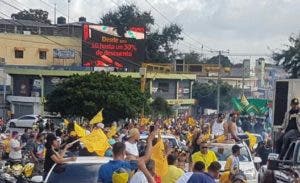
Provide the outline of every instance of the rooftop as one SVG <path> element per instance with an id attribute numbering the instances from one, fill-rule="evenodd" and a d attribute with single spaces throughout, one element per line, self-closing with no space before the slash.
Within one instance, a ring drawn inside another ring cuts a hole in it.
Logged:
<path id="1" fill-rule="evenodd" d="M 30 20 L 22 20 L 6 19 L 0 19 L 0 25 L 15 25 L 20 26 L 37 27 L 53 27 L 53 28 L 56 26 L 52 25 L 43 23 Z"/>

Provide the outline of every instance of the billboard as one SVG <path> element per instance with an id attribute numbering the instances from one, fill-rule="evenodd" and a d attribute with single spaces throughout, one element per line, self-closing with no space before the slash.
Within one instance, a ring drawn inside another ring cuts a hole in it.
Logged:
<path id="1" fill-rule="evenodd" d="M 53 49 L 53 57 L 59 59 L 74 59 L 75 57 L 75 51 L 71 49 Z"/>
<path id="2" fill-rule="evenodd" d="M 90 67 L 110 67 L 119 68 L 128 67 L 128 65 L 133 65 L 137 66 L 144 61 L 145 57 L 145 29 L 142 27 L 131 27 L 121 38 L 118 34 L 116 28 L 107 26 L 99 25 L 95 25 L 83 24 L 82 45 L 82 62 L 83 66 Z"/>

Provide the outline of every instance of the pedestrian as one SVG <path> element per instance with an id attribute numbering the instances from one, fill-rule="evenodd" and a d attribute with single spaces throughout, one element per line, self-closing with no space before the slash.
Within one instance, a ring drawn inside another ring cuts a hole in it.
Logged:
<path id="1" fill-rule="evenodd" d="M 191 172 L 184 173 L 177 181 L 177 183 L 187 183 L 191 177 L 195 174 L 196 177 L 197 175 L 198 174 L 203 173 L 205 170 L 205 165 L 202 161 L 198 161 L 194 163 L 193 167 L 193 171 Z"/>
<path id="2" fill-rule="evenodd" d="M 205 165 L 205 170 L 207 170 L 207 169 L 212 162 L 217 161 L 218 161 L 218 160 L 214 152 L 213 151 L 208 149 L 208 143 L 206 142 L 202 142 L 200 146 L 200 151 L 197 152 L 192 155 L 192 162 L 195 163 L 199 161 L 202 161 Z"/>
<path id="3" fill-rule="evenodd" d="M 236 123 L 238 118 L 238 114 L 235 112 L 231 114 L 230 121 L 228 124 L 228 140 L 233 139 L 236 141 L 240 141 L 240 138 L 238 136 L 238 130 L 237 123 Z"/>
<path id="4" fill-rule="evenodd" d="M 226 171 L 230 171 L 235 169 L 239 170 L 239 161 L 240 151 L 241 147 L 238 145 L 233 145 L 232 148 L 232 155 L 231 155 L 227 158 L 226 163 L 224 169 Z"/>
<path id="5" fill-rule="evenodd" d="M 22 147 L 20 141 L 18 140 L 19 136 L 19 133 L 17 131 L 13 131 L 12 133 L 12 137 L 10 141 L 10 149 L 9 158 L 13 163 L 16 162 L 21 161 L 22 157 L 22 153 L 21 151 Z"/>
<path id="6" fill-rule="evenodd" d="M 147 169 L 153 178 L 155 182 L 156 183 L 161 183 L 161 178 L 156 175 L 155 170 L 155 161 L 151 159 L 147 161 L 145 166 L 146 166 Z M 148 183 L 147 177 L 145 175 L 142 171 L 137 171 L 130 179 L 130 183 Z"/>
<path id="7" fill-rule="evenodd" d="M 69 148 L 73 145 L 68 143 L 62 151 L 59 151 L 59 144 L 55 135 L 51 133 L 49 133 L 46 138 L 46 142 L 45 145 L 46 149 L 44 167 L 44 177 L 45 179 L 47 175 L 52 167 L 55 163 L 60 164 L 71 161 L 75 161 L 76 159 L 76 157 L 64 158 L 66 152 L 68 148 Z"/>
<path id="8" fill-rule="evenodd" d="M 261 165 L 266 165 L 268 160 L 268 156 L 271 152 L 272 154 L 273 149 L 272 148 L 272 141 L 271 139 L 267 139 L 266 143 L 262 142 L 262 146 L 261 146 L 256 149 L 256 153 L 262 160 Z"/>
<path id="9" fill-rule="evenodd" d="M 168 170 L 166 175 L 162 178 L 162 182 L 165 183 L 175 183 L 184 173 L 185 172 L 181 169 L 175 166 L 177 163 L 177 157 L 171 154 L 170 155 L 169 154 L 167 158 L 168 164 Z"/>
<path id="10" fill-rule="evenodd" d="M 26 128 L 25 127 L 24 132 L 21 136 L 21 144 L 26 144 L 29 138 L 28 128 Z"/>
<path id="11" fill-rule="evenodd" d="M 138 129 L 136 128 L 132 128 L 129 132 L 128 136 L 128 140 L 125 142 L 126 150 L 126 159 L 131 160 L 135 160 L 139 157 L 139 153 L 137 143 L 139 141 L 140 137 L 140 133 Z"/>
<path id="12" fill-rule="evenodd" d="M 277 141 L 276 142 L 276 151 L 279 155 L 280 153 L 280 158 L 281 160 L 284 156 L 288 148 L 291 141 L 291 140 L 295 139 L 300 136 L 300 116 L 299 99 L 297 98 L 293 98 L 291 101 L 291 107 L 290 111 L 285 114 L 285 117 L 281 127 L 281 135 Z"/>

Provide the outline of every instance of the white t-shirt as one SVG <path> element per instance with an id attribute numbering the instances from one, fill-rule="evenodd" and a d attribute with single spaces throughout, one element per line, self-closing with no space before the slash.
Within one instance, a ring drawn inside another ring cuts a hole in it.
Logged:
<path id="1" fill-rule="evenodd" d="M 137 143 L 133 143 L 133 144 L 127 141 L 125 143 L 126 148 L 126 152 L 130 154 L 135 156 L 139 156 L 139 151 L 138 150 Z"/>
<path id="2" fill-rule="evenodd" d="M 130 180 L 129 183 L 148 183 L 147 179 L 143 172 L 139 171 L 135 173 Z"/>
<path id="3" fill-rule="evenodd" d="M 224 126 L 224 121 L 221 122 L 223 123 L 217 123 L 219 122 L 215 121 L 212 127 L 212 134 L 213 134 L 217 136 L 225 134 L 224 133 L 224 127 L 223 124 Z"/>
<path id="4" fill-rule="evenodd" d="M 188 172 L 184 174 L 177 180 L 177 182 L 175 183 L 186 183 L 190 178 L 193 174 L 193 172 Z"/>
<path id="5" fill-rule="evenodd" d="M 9 158 L 16 160 L 17 159 L 21 159 L 22 157 L 21 150 L 15 151 L 14 148 L 16 148 L 20 147 L 20 143 L 19 141 L 15 139 L 11 139 L 10 142 L 10 149 Z"/>

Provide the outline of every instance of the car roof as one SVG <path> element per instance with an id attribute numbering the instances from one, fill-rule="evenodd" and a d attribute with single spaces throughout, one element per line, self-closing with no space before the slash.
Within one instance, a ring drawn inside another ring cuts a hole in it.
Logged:
<path id="1" fill-rule="evenodd" d="M 32 115 L 24 115 L 19 117 L 22 117 L 28 116 L 31 117 L 38 117 L 38 115 L 30 114 Z"/>
<path id="2" fill-rule="evenodd" d="M 99 164 L 103 164 L 108 162 L 113 159 L 109 157 L 90 156 L 80 156 L 82 157 L 77 157 L 76 161 L 71 161 L 66 163 L 69 164 L 81 164 L 86 163 Z"/>
<path id="3" fill-rule="evenodd" d="M 176 137 L 172 135 L 161 135 L 162 138 L 172 138 L 176 139 Z M 143 134 L 139 137 L 142 139 L 146 138 L 149 136 L 147 134 Z M 157 136 L 157 135 L 156 134 L 156 136 Z"/>

